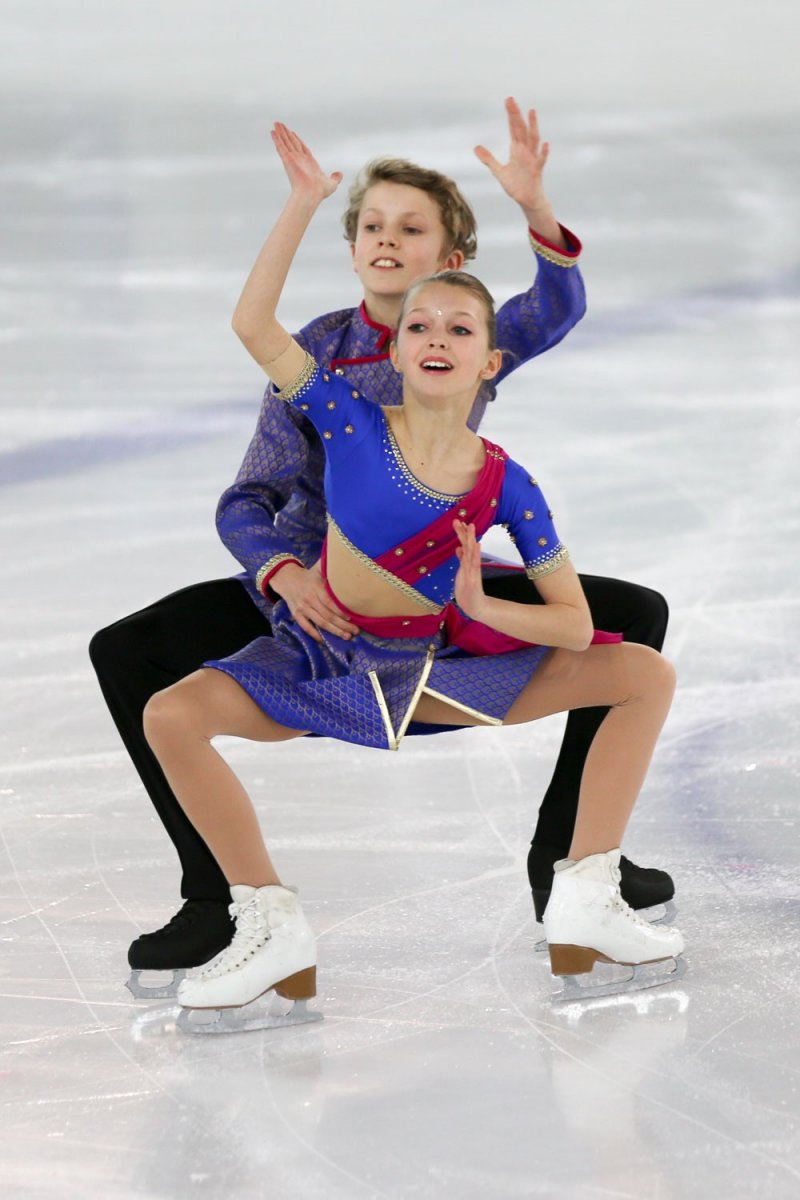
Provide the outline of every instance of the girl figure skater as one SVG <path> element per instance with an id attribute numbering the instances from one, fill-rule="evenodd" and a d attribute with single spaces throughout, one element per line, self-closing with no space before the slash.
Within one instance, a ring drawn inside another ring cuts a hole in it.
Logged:
<path id="1" fill-rule="evenodd" d="M 230 881 L 235 932 L 231 945 L 178 989 L 184 1008 L 226 1008 L 244 1005 L 271 989 L 295 1001 L 315 995 L 316 943 L 295 894 L 282 885 L 264 842 L 251 800 L 211 742 L 220 734 L 276 743 L 312 732 L 376 748 L 397 749 L 411 721 L 427 727 L 515 724 L 582 707 L 609 707 L 583 771 L 577 820 L 568 858 L 559 863 L 544 921 L 554 975 L 589 973 L 598 959 L 631 965 L 676 957 L 684 948 L 679 930 L 646 923 L 622 900 L 619 889 L 619 847 L 674 691 L 674 670 L 655 650 L 593 631 L 588 605 L 536 480 L 498 447 L 470 431 L 467 420 L 479 386 L 500 370 L 491 297 L 475 277 L 451 270 L 415 283 L 406 294 L 391 359 L 403 383 L 403 405 L 383 408 L 363 399 L 345 378 L 321 369 L 276 320 L 276 307 L 296 250 L 318 205 L 336 190 L 341 174 L 325 175 L 299 137 L 279 123 L 271 135 L 291 183 L 291 196 L 251 270 L 234 315 L 233 329 L 288 402 L 304 412 L 321 434 L 326 452 L 325 490 L 329 516 L 322 566 L 327 594 L 359 633 L 302 630 L 282 601 L 274 611 L 274 638 L 261 637 L 227 659 L 214 661 L 153 697 L 145 709 L 145 734 L 177 798 Z M 506 525 L 544 602 L 536 607 L 486 596 L 481 583 L 479 538 L 493 523 Z"/>

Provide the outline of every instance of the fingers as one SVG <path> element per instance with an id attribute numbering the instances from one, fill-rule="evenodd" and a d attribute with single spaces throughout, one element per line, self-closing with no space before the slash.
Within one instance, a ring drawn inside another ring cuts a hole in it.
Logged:
<path id="1" fill-rule="evenodd" d="M 512 97 L 508 97 L 505 103 L 506 111 L 508 115 L 509 133 L 512 141 L 527 140 L 528 130 L 526 123 L 518 104 Z"/>
<path id="2" fill-rule="evenodd" d="M 295 611 L 293 618 L 303 631 L 311 637 L 315 641 L 319 643 L 323 643 L 323 638 L 311 621 Z"/>
<path id="3" fill-rule="evenodd" d="M 501 165 L 491 152 L 487 148 L 482 145 L 474 146 L 474 152 L 477 158 L 495 174 L 501 169 Z"/>

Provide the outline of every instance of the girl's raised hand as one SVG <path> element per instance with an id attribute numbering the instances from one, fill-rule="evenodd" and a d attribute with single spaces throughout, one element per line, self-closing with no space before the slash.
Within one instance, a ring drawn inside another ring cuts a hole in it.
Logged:
<path id="1" fill-rule="evenodd" d="M 329 175 L 325 174 L 309 149 L 298 135 L 281 122 L 276 122 L 271 133 L 273 143 L 280 157 L 290 182 L 292 191 L 318 203 L 330 196 L 338 187 L 343 177 L 341 172 L 334 172 Z"/>
<path id="2" fill-rule="evenodd" d="M 475 619 L 480 619 L 479 615 L 485 596 L 482 583 L 480 549 L 475 536 L 475 524 L 466 524 L 459 520 L 454 520 L 453 527 L 460 544 L 456 551 L 460 565 L 454 581 L 454 594 L 456 602 L 465 614 Z"/>

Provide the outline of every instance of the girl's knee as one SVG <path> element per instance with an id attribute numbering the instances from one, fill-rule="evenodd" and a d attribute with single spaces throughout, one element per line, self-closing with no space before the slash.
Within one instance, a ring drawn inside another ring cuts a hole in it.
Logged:
<path id="1" fill-rule="evenodd" d="M 180 685 L 174 685 L 153 695 L 146 704 L 143 715 L 143 724 L 145 735 L 151 747 L 155 748 L 178 735 L 192 731 L 195 723 L 194 707 L 182 693 Z"/>
<path id="2" fill-rule="evenodd" d="M 630 669 L 644 690 L 671 698 L 676 686 L 676 672 L 672 663 L 655 650 L 648 646 L 634 643 L 623 643 L 624 649 L 629 661 Z"/>

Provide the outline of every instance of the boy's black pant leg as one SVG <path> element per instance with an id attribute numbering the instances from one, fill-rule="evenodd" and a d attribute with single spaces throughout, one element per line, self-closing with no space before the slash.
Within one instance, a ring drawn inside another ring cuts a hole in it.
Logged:
<path id="1" fill-rule="evenodd" d="M 559 755 L 552 778 L 541 804 L 533 844 L 557 848 L 561 858 L 567 854 L 575 823 L 582 772 L 593 738 L 608 710 L 604 708 L 589 708 L 574 711 L 569 714 Z M 660 651 L 665 637 L 668 619 L 668 607 L 662 596 L 651 589 L 620 580 L 581 574 L 580 579 L 589 604 L 595 629 L 623 633 L 624 640 L 647 645 Z M 494 596 L 520 602 L 542 602 L 524 575 L 484 581 L 485 592 Z"/>
<path id="2" fill-rule="evenodd" d="M 239 581 L 231 578 L 200 583 L 174 593 L 96 633 L 88 649 L 103 695 L 128 753 L 179 856 L 182 869 L 181 895 L 186 899 L 214 899 L 229 902 L 229 886 L 207 846 L 183 812 L 145 738 L 142 719 L 144 707 L 152 695 L 198 669 L 205 660 L 227 656 L 260 636 L 271 635 L 270 626 Z"/>

